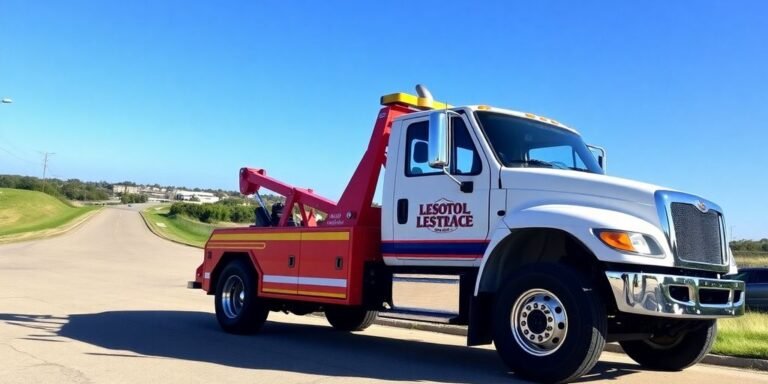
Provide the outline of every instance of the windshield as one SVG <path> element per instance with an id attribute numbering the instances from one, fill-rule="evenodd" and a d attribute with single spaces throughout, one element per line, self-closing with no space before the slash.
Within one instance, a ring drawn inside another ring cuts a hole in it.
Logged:
<path id="1" fill-rule="evenodd" d="M 482 129 L 498 159 L 506 167 L 537 167 L 574 170 L 602 174 L 603 172 L 595 158 L 579 135 L 564 129 L 545 123 L 510 115 L 485 111 L 477 111 L 476 115 Z"/>

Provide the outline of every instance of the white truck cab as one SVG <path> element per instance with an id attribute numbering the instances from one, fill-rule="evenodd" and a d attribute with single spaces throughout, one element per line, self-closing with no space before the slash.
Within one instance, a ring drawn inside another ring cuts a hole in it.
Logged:
<path id="1" fill-rule="evenodd" d="M 580 327 L 593 315 L 592 329 L 604 329 L 606 341 L 620 341 L 629 355 L 645 366 L 662 369 L 681 369 L 698 361 L 714 343 L 715 319 L 744 314 L 744 283 L 721 278 L 737 269 L 726 242 L 723 209 L 707 199 L 654 185 L 605 175 L 605 150 L 586 145 L 577 131 L 554 120 L 532 114 L 479 105 L 408 114 L 393 121 L 384 184 L 382 219 L 382 252 L 385 263 L 402 271 L 418 272 L 430 267 L 467 268 L 466 283 L 474 286 L 468 312 L 470 346 L 494 341 L 503 359 L 517 370 L 554 364 L 578 367 L 595 352 L 587 349 L 594 335 Z M 576 289 L 592 291 L 601 308 L 590 308 L 590 298 L 567 297 Z M 527 376 L 546 381 L 566 380 L 579 370 L 574 368 L 567 377 L 527 372 Z M 582 337 L 579 347 L 569 347 L 564 341 L 569 334 L 571 338 Z M 510 320 L 499 325 L 499 318 Z"/>

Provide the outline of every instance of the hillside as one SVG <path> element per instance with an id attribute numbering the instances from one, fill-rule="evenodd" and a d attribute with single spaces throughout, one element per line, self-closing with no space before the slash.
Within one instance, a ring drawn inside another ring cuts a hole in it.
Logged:
<path id="1" fill-rule="evenodd" d="M 16 189 L 0 188 L 0 236 L 50 229 L 61 226 L 94 209 L 90 207 L 71 207 L 60 200 L 41 192 Z"/>

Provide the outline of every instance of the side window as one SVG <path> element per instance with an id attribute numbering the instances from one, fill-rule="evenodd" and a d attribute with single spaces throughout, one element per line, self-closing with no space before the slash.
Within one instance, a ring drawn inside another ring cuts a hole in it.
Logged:
<path id="1" fill-rule="evenodd" d="M 453 131 L 453 143 L 451 169 L 451 174 L 468 175 L 475 175 L 480 173 L 482 169 L 480 159 L 468 130 L 462 118 L 457 117 L 453 117 L 451 123 Z"/>
<path id="2" fill-rule="evenodd" d="M 423 121 L 409 125 L 406 132 L 406 153 L 405 172 L 406 176 L 418 176 L 443 173 L 439 170 L 429 167 L 428 160 L 428 147 L 427 143 L 428 133 L 428 121 Z"/>
<path id="3" fill-rule="evenodd" d="M 453 144 L 451 154 L 451 174 L 474 175 L 481 173 L 482 168 L 480 159 L 466 125 L 462 118 L 454 117 L 451 122 L 453 133 Z M 417 176 L 443 174 L 441 170 L 429 167 L 428 160 L 428 121 L 412 123 L 406 130 L 406 153 L 405 172 L 406 176 Z"/>

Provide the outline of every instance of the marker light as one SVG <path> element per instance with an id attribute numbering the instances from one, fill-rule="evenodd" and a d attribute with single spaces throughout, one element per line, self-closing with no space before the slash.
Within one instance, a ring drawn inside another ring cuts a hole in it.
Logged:
<path id="1" fill-rule="evenodd" d="M 563 126 L 562 124 L 557 121 L 554 120 L 546 117 L 541 116 L 526 112 L 524 115 L 527 118 L 544 122 L 559 126 Z"/>
<path id="2" fill-rule="evenodd" d="M 662 250 L 650 236 L 634 232 L 606 230 L 600 230 L 596 232 L 598 236 L 604 243 L 610 247 L 623 252 L 627 252 L 645 255 L 662 255 Z"/>

